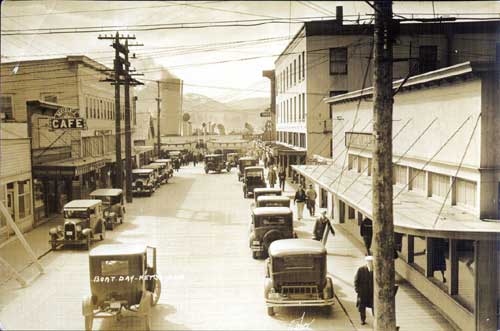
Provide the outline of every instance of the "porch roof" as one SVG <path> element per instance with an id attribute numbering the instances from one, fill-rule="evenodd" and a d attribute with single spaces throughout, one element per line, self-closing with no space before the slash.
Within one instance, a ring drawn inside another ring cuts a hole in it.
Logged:
<path id="1" fill-rule="evenodd" d="M 39 164 L 33 166 L 33 176 L 78 176 L 104 167 L 109 160 L 106 156 L 100 156 L 98 157 L 72 158 L 68 159 L 51 161 Z"/>
<path id="2" fill-rule="evenodd" d="M 496 240 L 500 230 L 500 220 L 483 220 L 471 213 L 454 206 L 445 205 L 440 215 L 439 213 L 442 203 L 405 189 L 398 185 L 394 185 L 394 195 L 403 189 L 402 193 L 396 198 L 393 205 L 394 215 L 394 227 L 397 232 L 420 236 L 427 236 L 458 239 L 483 240 Z M 352 207 L 360 211 L 368 217 L 372 218 L 372 194 L 371 190 L 372 178 L 353 171 L 344 170 L 341 175 L 339 167 L 327 165 L 295 165 L 291 167 L 310 180 L 318 184 L 324 189 L 331 192 Z"/>

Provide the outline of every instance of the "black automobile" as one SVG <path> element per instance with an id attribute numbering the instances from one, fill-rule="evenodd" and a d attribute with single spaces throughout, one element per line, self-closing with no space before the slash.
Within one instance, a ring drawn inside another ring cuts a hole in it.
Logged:
<path id="1" fill-rule="evenodd" d="M 251 194 L 253 194 L 255 188 L 266 188 L 266 182 L 264 176 L 264 167 L 251 166 L 253 167 L 247 167 L 244 169 L 243 186 L 243 192 L 245 199 Z"/>
<path id="2" fill-rule="evenodd" d="M 238 180 L 241 181 L 244 176 L 244 169 L 247 167 L 253 166 L 257 166 L 258 165 L 258 161 L 256 158 L 252 157 L 240 157 L 238 161 Z"/>
<path id="3" fill-rule="evenodd" d="M 231 168 L 231 166 L 225 162 L 222 154 L 209 154 L 204 157 L 205 167 L 205 173 L 209 174 L 208 173 L 209 171 L 213 171 L 219 173 L 224 169 L 228 172 L 230 172 Z"/>

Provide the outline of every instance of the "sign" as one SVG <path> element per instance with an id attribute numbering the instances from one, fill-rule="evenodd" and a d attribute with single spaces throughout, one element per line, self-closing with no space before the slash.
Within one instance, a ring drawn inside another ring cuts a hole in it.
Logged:
<path id="1" fill-rule="evenodd" d="M 345 132 L 345 143 L 346 147 L 351 147 L 369 150 L 373 150 L 374 142 L 374 138 L 372 133 L 360 132 Z"/>
<path id="2" fill-rule="evenodd" d="M 69 108 L 60 108 L 54 115 L 50 120 L 50 126 L 51 130 L 73 130 L 71 129 L 80 130 L 86 130 L 87 126 L 85 118 L 81 118 L 77 110 Z"/>
<path id="3" fill-rule="evenodd" d="M 266 112 L 261 112 L 260 115 L 260 117 L 271 117 L 271 112 L 269 111 L 264 111 Z"/>

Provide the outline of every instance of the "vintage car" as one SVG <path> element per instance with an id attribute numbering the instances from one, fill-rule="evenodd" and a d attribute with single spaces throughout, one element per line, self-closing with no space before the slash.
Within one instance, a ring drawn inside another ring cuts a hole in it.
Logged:
<path id="1" fill-rule="evenodd" d="M 82 306 L 82 312 L 85 322 L 85 330 L 92 330 L 93 320 L 97 318 L 120 318 L 123 310 L 131 311 L 145 319 L 145 329 L 150 331 L 152 308 L 158 302 L 161 292 L 161 282 L 157 274 L 156 261 L 156 248 L 139 245 L 121 244 L 102 245 L 93 249 L 89 252 L 89 270 L 91 295 L 83 299 Z"/>
<path id="2" fill-rule="evenodd" d="M 231 167 L 237 167 L 238 163 L 239 155 L 238 153 L 227 153 L 226 157 L 226 161 L 229 163 Z"/>
<path id="3" fill-rule="evenodd" d="M 251 194 L 253 194 L 255 188 L 266 188 L 266 182 L 264 176 L 264 168 L 262 167 L 252 166 L 244 168 L 243 189 L 244 197 L 247 198 Z"/>
<path id="4" fill-rule="evenodd" d="M 165 163 L 166 165 L 167 173 L 169 177 L 169 178 L 173 177 L 174 169 L 173 170 L 172 160 L 170 159 L 157 159 L 153 161 L 156 163 Z"/>
<path id="5" fill-rule="evenodd" d="M 142 169 L 133 169 L 132 172 L 133 179 L 132 186 L 132 190 L 133 194 L 146 194 L 150 196 L 155 192 L 156 188 L 154 173 L 154 169 L 146 169 L 140 168 Z"/>
<path id="6" fill-rule="evenodd" d="M 144 168 L 154 168 L 158 170 L 159 177 L 158 178 L 160 184 L 164 184 L 168 183 L 169 176 L 167 168 L 167 164 L 162 162 L 153 162 L 148 165 L 143 167 Z"/>
<path id="7" fill-rule="evenodd" d="M 256 259 L 260 257 L 267 257 L 269 247 L 273 241 L 281 239 L 293 238 L 297 237 L 293 229 L 293 213 L 291 209 L 286 207 L 259 207 L 253 209 L 250 226 L 249 245 L 252 251 L 252 257 Z"/>
<path id="8" fill-rule="evenodd" d="M 172 161 L 176 159 L 177 159 L 181 160 L 182 156 L 181 151 L 169 151 L 169 157 Z"/>
<path id="9" fill-rule="evenodd" d="M 264 187 L 260 188 L 255 188 L 253 194 L 254 192 L 253 198 L 254 196 L 254 202 L 256 205 L 258 197 L 263 196 L 281 196 L 282 194 L 282 192 L 280 188 L 271 188 Z"/>
<path id="10" fill-rule="evenodd" d="M 264 295 L 268 313 L 270 316 L 274 315 L 274 308 L 279 307 L 306 306 L 325 306 L 327 314 L 331 312 L 331 307 L 334 303 L 334 291 L 331 277 L 327 277 L 327 256 L 325 247 L 321 242 L 310 239 L 284 239 L 275 241 L 269 247 L 269 257 L 266 261 L 266 274 L 264 290 Z"/>
<path id="11" fill-rule="evenodd" d="M 90 199 L 87 200 L 73 200 L 63 206 L 64 226 L 60 225 L 49 230 L 50 239 L 49 242 L 53 250 L 57 249 L 61 245 L 82 245 L 88 250 L 97 236 L 102 240 L 105 238 L 106 227 L 103 212 L 102 200 Z"/>
<path id="12" fill-rule="evenodd" d="M 123 198 L 123 189 L 110 188 L 112 189 L 99 189 L 94 191 L 90 193 L 91 198 L 94 199 L 101 200 L 102 202 L 104 212 L 104 216 L 106 223 L 106 229 L 113 230 L 115 225 L 123 223 L 125 211 L 124 203 Z"/>
<path id="13" fill-rule="evenodd" d="M 252 157 L 240 157 L 238 161 L 238 180 L 241 181 L 244 176 L 244 169 L 247 167 L 252 166 L 256 166 L 258 165 L 258 161 L 256 158 Z"/>
<path id="14" fill-rule="evenodd" d="M 154 184 L 156 189 L 158 189 L 162 183 L 162 180 L 161 167 L 162 166 L 153 164 L 149 164 L 141 167 L 143 169 L 152 169 L 154 172 L 154 176 L 153 174 L 154 180 Z"/>
<path id="15" fill-rule="evenodd" d="M 255 206 L 258 207 L 287 207 L 289 208 L 291 204 L 291 200 L 290 198 L 286 196 L 265 195 L 261 195 L 257 197 L 257 200 Z"/>
<path id="16" fill-rule="evenodd" d="M 205 155 L 204 159 L 205 165 L 205 173 L 209 174 L 207 173 L 210 171 L 214 171 L 218 173 L 219 173 L 224 169 L 228 172 L 230 172 L 231 168 L 231 166 L 226 163 L 223 158 L 223 154 L 207 154 L 209 155 Z"/>

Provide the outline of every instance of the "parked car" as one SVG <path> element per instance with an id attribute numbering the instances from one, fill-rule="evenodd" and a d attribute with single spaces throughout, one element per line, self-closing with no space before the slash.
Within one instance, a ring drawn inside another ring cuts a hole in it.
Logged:
<path id="1" fill-rule="evenodd" d="M 238 161 L 238 180 L 241 181 L 244 176 L 244 169 L 247 167 L 253 166 L 257 166 L 258 165 L 258 161 L 256 158 L 252 157 L 240 157 Z"/>
<path id="2" fill-rule="evenodd" d="M 266 195 L 261 195 L 257 197 L 256 205 L 254 206 L 259 207 L 290 207 L 291 203 L 291 199 L 290 198 L 286 196 Z"/>
<path id="3" fill-rule="evenodd" d="M 122 224 L 124 219 L 125 209 L 123 197 L 123 189 L 110 188 L 112 189 L 99 189 L 94 191 L 90 193 L 91 198 L 94 199 L 101 200 L 102 202 L 104 212 L 103 212 L 106 223 L 106 229 L 113 230 L 115 225 Z"/>
<path id="4" fill-rule="evenodd" d="M 154 169 L 146 169 L 140 168 L 142 169 L 133 169 L 132 172 L 132 194 L 146 194 L 150 196 L 155 192 L 156 188 L 154 174 Z"/>
<path id="5" fill-rule="evenodd" d="M 268 249 L 272 242 L 280 239 L 295 238 L 296 236 L 293 229 L 293 213 L 291 209 L 286 207 L 259 207 L 253 209 L 250 226 L 249 244 L 252 251 L 252 258 L 266 257 L 268 253 Z"/>
<path id="6" fill-rule="evenodd" d="M 173 170 L 172 160 L 170 159 L 157 159 L 153 162 L 158 163 L 164 163 L 166 164 L 167 174 L 168 174 L 169 178 L 173 177 L 174 169 Z"/>
<path id="7" fill-rule="evenodd" d="M 258 197 L 263 196 L 281 196 L 282 194 L 282 192 L 280 188 L 273 188 L 262 187 L 258 188 L 255 188 L 253 194 L 254 198 L 254 202 L 256 205 Z"/>
<path id="8" fill-rule="evenodd" d="M 252 166 L 244 168 L 243 189 L 244 197 L 247 198 L 251 194 L 253 194 L 255 188 L 266 188 L 266 182 L 264 176 L 264 168 L 262 167 Z"/>
<path id="9" fill-rule="evenodd" d="M 154 176 L 153 174 L 155 188 L 158 189 L 162 183 L 162 180 L 160 170 L 160 165 L 149 164 L 147 165 L 142 166 L 142 169 L 152 169 L 154 172 Z"/>
<path id="10" fill-rule="evenodd" d="M 148 166 L 152 166 L 157 167 L 159 172 L 159 176 L 160 184 L 164 184 L 168 183 L 169 176 L 167 168 L 167 164 L 163 162 L 153 162 L 148 165 Z"/>
<path id="11" fill-rule="evenodd" d="M 222 154 L 207 154 L 209 155 L 205 155 L 204 159 L 205 165 L 205 173 L 209 174 L 207 173 L 210 171 L 214 171 L 218 173 L 219 173 L 223 170 L 221 169 L 226 169 L 227 172 L 230 172 L 231 168 L 224 160 Z"/>
<path id="12" fill-rule="evenodd" d="M 182 151 L 169 151 L 169 157 L 173 162 L 176 158 L 177 159 L 181 160 L 182 157 L 181 152 Z"/>
<path id="13" fill-rule="evenodd" d="M 97 318 L 120 317 L 123 310 L 130 310 L 145 319 L 145 329 L 150 331 L 152 307 L 156 305 L 161 295 L 161 281 L 157 274 L 156 257 L 156 248 L 138 245 L 122 244 L 114 245 L 102 245 L 93 249 L 89 253 L 89 270 L 91 295 L 83 299 L 82 306 L 82 312 L 85 322 L 85 330 L 92 330 L 93 320 Z"/>
<path id="14" fill-rule="evenodd" d="M 334 292 L 332 280 L 327 274 L 327 256 L 325 247 L 321 242 L 310 239 L 285 239 L 275 241 L 270 245 L 269 252 L 269 257 L 266 261 L 266 276 L 265 281 L 264 294 L 268 315 L 273 316 L 275 307 L 310 306 L 321 306 L 326 307 L 328 314 L 331 310 L 331 307 L 334 303 Z"/>
<path id="15" fill-rule="evenodd" d="M 73 200 L 63 206 L 64 226 L 60 225 L 49 230 L 50 239 L 49 242 L 53 250 L 57 249 L 61 245 L 82 245 L 88 250 L 97 236 L 102 241 L 105 237 L 105 233 L 106 227 L 103 213 L 102 200 L 90 199 L 87 200 Z"/>
<path id="16" fill-rule="evenodd" d="M 237 167 L 238 163 L 239 155 L 238 153 L 227 153 L 226 158 L 228 163 L 229 163 L 231 167 Z"/>

